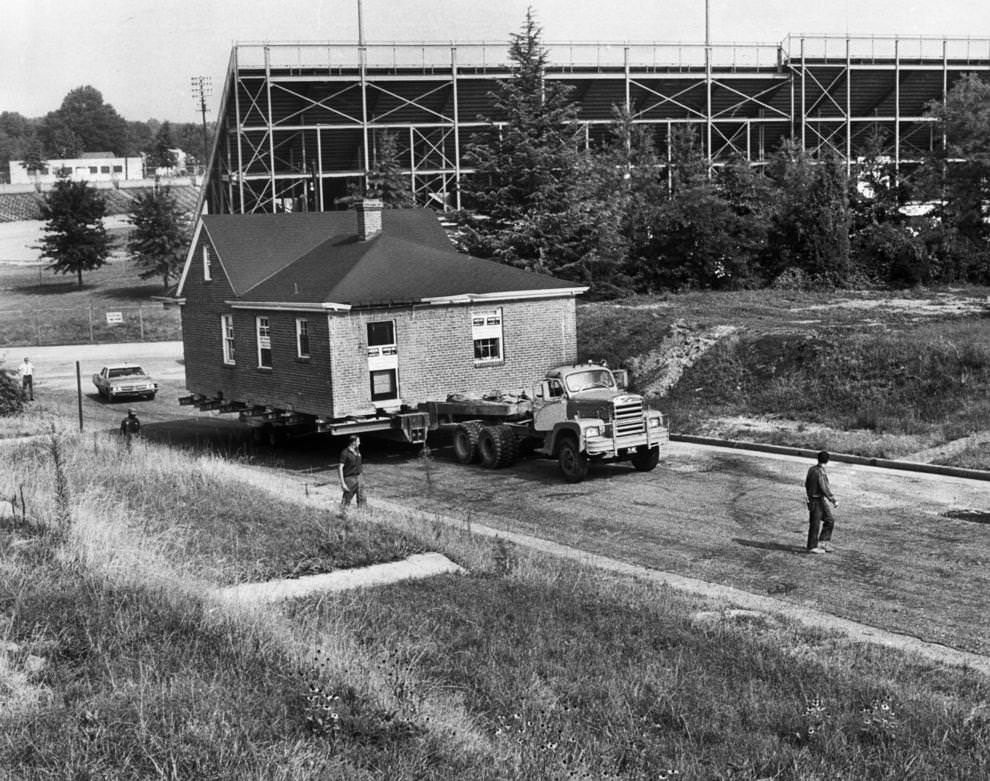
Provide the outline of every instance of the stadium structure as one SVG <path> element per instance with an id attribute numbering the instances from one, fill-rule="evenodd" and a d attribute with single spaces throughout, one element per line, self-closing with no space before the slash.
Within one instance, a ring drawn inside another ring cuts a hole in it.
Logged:
<path id="1" fill-rule="evenodd" d="M 755 165 L 763 164 L 785 138 L 793 138 L 816 157 L 828 150 L 852 165 L 871 139 L 883 138 L 882 154 L 899 169 L 942 143 L 936 123 L 925 114 L 930 101 L 940 101 L 964 73 L 990 73 L 990 39 L 818 36 L 790 36 L 779 44 L 583 43 L 543 45 L 548 54 L 547 77 L 570 85 L 586 142 L 591 145 L 609 131 L 616 107 L 625 108 L 635 123 L 650 126 L 659 155 L 669 154 L 669 139 L 678 126 L 692 127 L 710 167 L 741 156 Z M 217 131 L 201 199 L 210 213 L 249 213 L 288 210 L 327 210 L 374 166 L 378 147 L 385 131 L 397 139 L 401 166 L 418 203 L 460 208 L 459 183 L 470 172 L 463 153 L 473 132 L 501 123 L 491 96 L 498 80 L 511 77 L 507 44 L 401 43 L 243 43 L 233 46 L 217 118 Z"/>

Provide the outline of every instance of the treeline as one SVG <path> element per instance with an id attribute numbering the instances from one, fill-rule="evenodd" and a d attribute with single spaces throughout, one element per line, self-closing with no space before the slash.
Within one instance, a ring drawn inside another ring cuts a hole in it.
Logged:
<path id="1" fill-rule="evenodd" d="M 173 163 L 167 149 L 180 148 L 201 164 L 205 157 L 202 125 L 195 123 L 171 123 L 150 119 L 146 121 L 129 121 L 120 116 L 111 104 L 105 103 L 100 91 L 91 86 L 82 86 L 70 91 L 57 109 L 40 118 L 27 118 L 16 112 L 0 112 L 0 171 L 7 172 L 10 160 L 22 160 L 31 163 L 51 159 L 76 157 L 85 152 L 109 151 L 118 156 L 135 156 L 142 153 L 147 154 L 151 165 L 168 166 Z"/>
<path id="2" fill-rule="evenodd" d="M 881 152 L 889 141 L 877 132 L 852 167 L 828 153 L 814 159 L 795 142 L 785 142 L 764 167 L 754 167 L 742 158 L 709 169 L 697 136 L 690 128 L 675 132 L 661 160 L 649 126 L 637 124 L 617 110 L 609 140 L 591 148 L 577 133 L 577 107 L 561 84 L 543 78 L 546 62 L 539 29 L 529 15 L 521 32 L 509 44 L 515 74 L 500 84 L 494 96 L 498 123 L 471 138 L 468 155 L 476 172 L 462 189 L 463 212 L 458 215 L 460 244 L 466 252 L 588 284 L 598 296 L 667 290 L 755 288 L 774 285 L 800 288 L 860 286 L 898 287 L 947 282 L 990 283 L 990 232 L 986 214 L 990 196 L 990 86 L 975 75 L 963 78 L 943 103 L 930 105 L 930 114 L 947 143 L 922 161 L 898 168 Z M 374 189 L 389 196 L 388 181 Z M 380 159 L 380 167 L 387 173 L 390 161 Z"/>

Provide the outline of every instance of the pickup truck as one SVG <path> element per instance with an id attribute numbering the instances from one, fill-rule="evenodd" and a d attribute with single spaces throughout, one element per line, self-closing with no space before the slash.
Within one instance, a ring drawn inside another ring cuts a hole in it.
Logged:
<path id="1" fill-rule="evenodd" d="M 117 364 L 103 367 L 100 371 L 92 376 L 92 380 L 99 393 L 100 397 L 110 402 L 125 399 L 143 398 L 148 399 L 154 399 L 158 389 L 158 384 L 145 372 L 141 366 L 134 364 Z"/>

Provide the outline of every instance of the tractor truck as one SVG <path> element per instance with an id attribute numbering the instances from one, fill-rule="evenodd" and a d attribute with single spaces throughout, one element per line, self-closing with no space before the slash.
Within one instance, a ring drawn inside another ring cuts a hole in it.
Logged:
<path id="1" fill-rule="evenodd" d="M 550 370 L 532 395 L 493 401 L 461 399 L 424 403 L 420 408 L 429 414 L 429 427 L 452 429 L 454 450 L 459 461 L 466 464 L 477 462 L 488 468 L 501 468 L 512 464 L 520 454 L 530 452 L 556 459 L 566 481 L 576 483 L 585 479 L 591 460 L 629 460 L 638 471 L 650 471 L 656 467 L 669 434 L 661 413 L 646 406 L 643 397 L 626 391 L 627 376 L 624 370 L 614 372 L 605 366 L 594 364 L 577 364 Z"/>
<path id="2" fill-rule="evenodd" d="M 326 432 L 333 435 L 368 434 L 414 443 L 425 443 L 429 431 L 444 430 L 452 433 L 456 459 L 465 464 L 480 462 L 483 467 L 495 469 L 512 465 L 521 454 L 533 453 L 556 459 L 566 481 L 577 483 L 586 477 L 591 460 L 629 460 L 638 471 L 654 470 L 670 436 L 661 413 L 646 406 L 643 397 L 626 391 L 627 375 L 624 370 L 613 371 L 603 365 L 590 363 L 562 366 L 549 371 L 533 392 L 498 398 L 466 398 L 454 393 L 444 401 L 429 401 L 393 412 L 378 409 L 374 415 L 332 420 L 299 411 L 291 411 L 193 395 L 181 398 L 179 403 L 222 412 L 235 412 L 252 427 L 256 440 L 276 445 L 292 437 Z"/>

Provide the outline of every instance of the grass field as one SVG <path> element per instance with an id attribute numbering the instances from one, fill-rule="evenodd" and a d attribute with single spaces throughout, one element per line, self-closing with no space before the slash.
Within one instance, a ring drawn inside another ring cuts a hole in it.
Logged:
<path id="1" fill-rule="evenodd" d="M 102 268 L 84 273 L 81 289 L 74 275 L 56 275 L 42 263 L 0 263 L 0 346 L 18 346 L 172 340 L 181 338 L 178 309 L 167 309 L 151 298 L 165 292 L 160 279 L 141 279 L 139 269 L 128 259 L 122 248 L 127 236 L 127 229 L 118 227 L 109 231 L 118 245 L 109 263 Z M 119 314 L 120 322 L 112 322 L 115 314 Z"/>
<path id="2" fill-rule="evenodd" d="M 722 614 L 717 605 L 522 551 L 507 543 L 476 538 L 468 531 L 372 513 L 363 533 L 384 549 L 407 544 L 441 550 L 470 573 L 298 602 L 283 612 L 239 608 L 211 598 L 211 587 L 250 570 L 265 547 L 297 553 L 292 524 L 306 522 L 307 506 L 286 507 L 268 522 L 289 531 L 253 548 L 220 544 L 232 496 L 246 495 L 238 513 L 261 519 L 273 512 L 264 499 L 230 478 L 222 460 L 140 445 L 128 454 L 115 440 L 100 441 L 97 460 L 90 439 L 64 436 L 13 446 L 1 493 L 23 484 L 23 498 L 0 510 L 0 589 L 5 642 L 1 665 L 0 764 L 10 778 L 388 779 L 976 779 L 990 774 L 990 684 L 982 676 L 920 663 L 893 652 L 865 648 L 767 616 Z M 128 487 L 137 481 L 174 494 L 174 502 L 135 501 Z M 322 556 L 349 559 L 344 536 L 328 534 Z"/>

